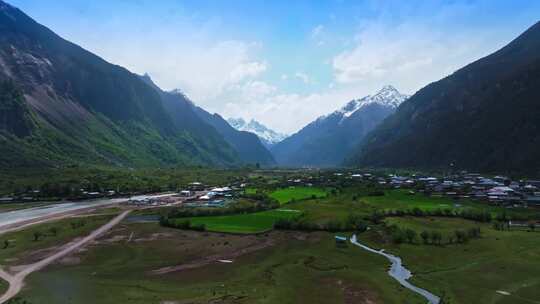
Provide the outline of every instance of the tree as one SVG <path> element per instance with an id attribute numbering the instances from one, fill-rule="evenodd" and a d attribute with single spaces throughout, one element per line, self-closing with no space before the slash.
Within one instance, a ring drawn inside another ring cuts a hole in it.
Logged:
<path id="1" fill-rule="evenodd" d="M 530 229 L 530 230 L 534 232 L 536 227 L 536 223 L 534 221 L 530 221 L 528 224 L 528 226 Z"/>
<path id="2" fill-rule="evenodd" d="M 33 234 L 34 238 L 34 241 L 38 241 L 43 235 L 43 233 L 39 231 L 35 231 Z"/>
<path id="3" fill-rule="evenodd" d="M 441 233 L 437 231 L 432 231 L 430 235 L 431 239 L 433 244 L 440 244 L 442 237 Z"/>
<path id="4" fill-rule="evenodd" d="M 417 235 L 416 231 L 415 231 L 411 229 L 406 229 L 405 232 L 406 237 L 408 241 L 408 242 L 412 244 L 416 238 Z"/>
<path id="5" fill-rule="evenodd" d="M 422 231 L 420 235 L 423 240 L 424 245 L 425 244 L 428 244 L 428 242 L 430 235 L 427 231 Z"/>
<path id="6" fill-rule="evenodd" d="M 53 236 L 57 236 L 58 230 L 58 228 L 56 227 L 51 227 L 49 230 L 49 231 Z"/>
<path id="7" fill-rule="evenodd" d="M 376 210 L 374 210 L 370 217 L 371 221 L 375 224 L 379 224 L 382 219 L 383 219 L 383 215 L 381 213 Z"/>
<path id="8" fill-rule="evenodd" d="M 461 230 L 455 230 L 454 233 L 456 237 L 457 242 L 462 243 L 466 242 L 467 240 L 467 236 L 465 232 Z"/>

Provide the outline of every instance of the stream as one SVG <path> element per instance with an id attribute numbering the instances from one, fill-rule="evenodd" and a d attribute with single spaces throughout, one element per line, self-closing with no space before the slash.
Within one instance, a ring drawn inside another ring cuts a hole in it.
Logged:
<path id="1" fill-rule="evenodd" d="M 401 285 L 410 290 L 421 295 L 426 298 L 429 304 L 437 304 L 440 302 L 440 298 L 426 290 L 413 285 L 409 282 L 407 280 L 412 277 L 412 273 L 402 265 L 401 258 L 384 252 L 384 249 L 379 251 L 371 248 L 362 244 L 357 241 L 356 235 L 354 235 L 350 239 L 351 243 L 364 249 L 370 252 L 378 254 L 383 256 L 387 258 L 391 263 L 391 267 L 388 273 L 391 277 L 398 281 Z"/>

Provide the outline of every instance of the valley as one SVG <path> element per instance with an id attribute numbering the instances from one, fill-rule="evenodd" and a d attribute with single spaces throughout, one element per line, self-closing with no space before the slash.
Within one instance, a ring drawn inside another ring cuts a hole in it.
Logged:
<path id="1" fill-rule="evenodd" d="M 203 199 L 195 197 L 175 206 L 156 204 L 156 199 L 135 205 L 125 202 L 117 206 L 27 227 L 19 232 L 8 232 L 0 236 L 1 240 L 10 240 L 8 248 L 0 250 L 3 268 L 13 272 L 21 265 L 37 261 L 58 250 L 57 246 L 88 233 L 123 210 L 133 210 L 130 215 L 101 237 L 41 270 L 28 276 L 18 297 L 29 302 L 86 303 L 98 300 L 101 304 L 127 300 L 134 303 L 181 303 L 186 301 L 228 303 L 261 303 L 309 301 L 313 303 L 325 303 L 328 297 L 347 303 L 425 303 L 425 299 L 402 286 L 386 274 L 390 263 L 385 258 L 364 250 L 350 243 L 339 244 L 335 236 L 350 238 L 355 234 L 359 242 L 400 257 L 412 274 L 411 283 L 432 293 L 448 303 L 468 303 L 481 297 L 487 303 L 528 303 L 536 300 L 536 257 L 540 256 L 538 231 L 531 227 L 508 226 L 501 229 L 499 223 L 507 224 L 511 221 L 540 221 L 540 209 L 534 206 L 513 208 L 483 199 L 455 198 L 423 193 L 429 186 L 426 182 L 404 183 L 396 190 L 396 178 L 374 173 L 364 174 L 335 171 L 280 171 L 248 171 L 235 182 L 228 184 L 215 184 L 202 179 L 201 186 L 208 189 L 197 197 L 214 196 L 213 200 L 228 199 L 233 201 L 221 207 L 212 207 Z M 87 223 L 81 228 L 69 227 L 81 219 Z M 212 191 L 217 186 L 231 188 L 223 193 Z M 36 231 L 42 231 L 39 241 L 33 240 Z M 56 227 L 57 237 L 51 234 L 51 227 Z M 12 261 L 13 250 L 17 251 L 17 259 Z"/>
<path id="2" fill-rule="evenodd" d="M 540 15 L 540 1 L 384 1 L 205 1 L 78 1 L 0 0 L 0 304 L 326 304 L 331 303 L 354 304 L 540 304 Z"/>

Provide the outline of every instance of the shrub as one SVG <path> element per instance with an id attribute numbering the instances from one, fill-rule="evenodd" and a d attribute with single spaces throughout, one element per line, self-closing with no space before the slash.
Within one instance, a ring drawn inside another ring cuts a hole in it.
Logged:
<path id="1" fill-rule="evenodd" d="M 424 230 L 425 231 L 422 231 L 420 235 L 422 239 L 424 244 L 428 244 L 429 239 L 430 235 L 429 232 L 428 232 Z"/>
<path id="2" fill-rule="evenodd" d="M 407 239 L 408 242 L 412 244 L 415 240 L 417 235 L 416 231 L 413 230 L 408 228 L 408 229 L 405 230 L 405 235 Z"/>

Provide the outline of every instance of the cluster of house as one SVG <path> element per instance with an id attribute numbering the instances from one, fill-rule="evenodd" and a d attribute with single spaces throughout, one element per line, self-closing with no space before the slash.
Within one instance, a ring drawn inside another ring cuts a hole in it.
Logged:
<path id="1" fill-rule="evenodd" d="M 460 198 L 468 198 L 484 200 L 494 204 L 509 206 L 540 206 L 540 181 L 536 180 L 523 180 L 515 181 L 503 176 L 485 177 L 479 174 L 462 172 L 464 173 L 452 175 L 440 178 L 420 175 L 402 176 L 392 174 L 385 176 L 375 176 L 371 174 L 351 174 L 351 178 L 358 178 L 374 180 L 383 185 L 395 188 L 408 188 L 417 190 L 431 194 L 433 196 L 444 196 Z"/>
<path id="2" fill-rule="evenodd" d="M 201 195 L 196 195 L 184 203 L 185 206 L 200 207 L 223 207 L 227 205 L 227 203 L 233 196 L 234 191 L 233 188 L 227 186 L 225 187 L 216 187 L 212 188 L 207 191 L 202 191 Z M 191 191 L 189 190 L 183 190 L 186 191 Z"/>
<path id="3" fill-rule="evenodd" d="M 178 204 L 183 201 L 178 193 L 168 193 L 170 194 L 152 195 L 141 195 L 130 197 L 127 203 L 131 205 L 142 206 L 170 206 Z"/>

